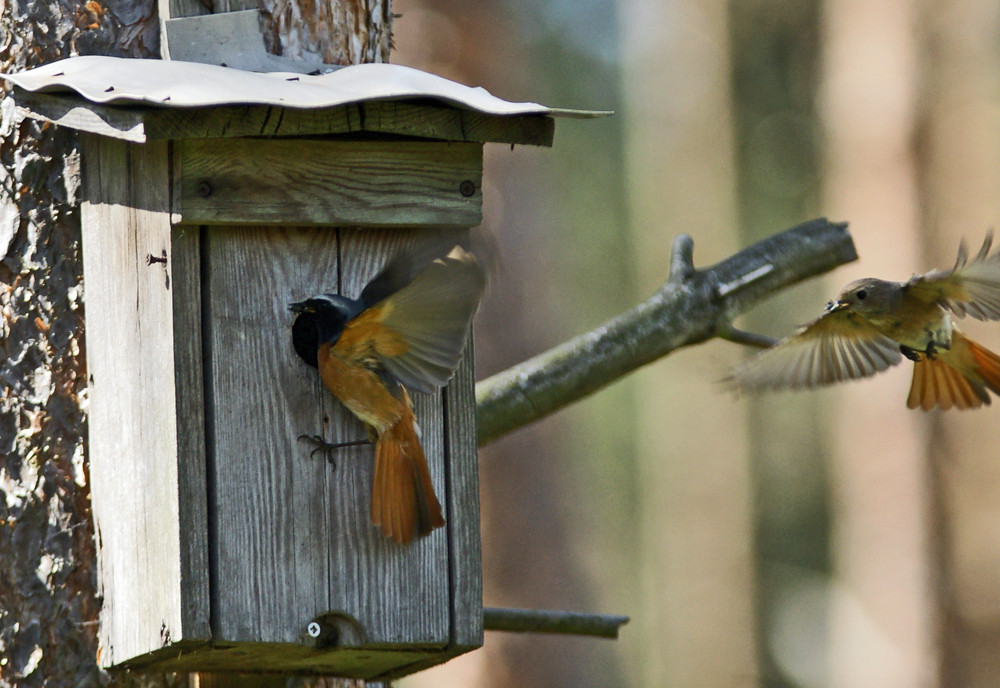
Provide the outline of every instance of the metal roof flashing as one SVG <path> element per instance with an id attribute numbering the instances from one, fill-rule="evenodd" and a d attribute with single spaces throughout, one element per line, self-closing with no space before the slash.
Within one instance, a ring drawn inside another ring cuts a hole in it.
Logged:
<path id="1" fill-rule="evenodd" d="M 358 131 L 349 124 L 332 124 L 316 113 L 328 115 L 332 122 L 357 111 L 365 119 L 360 109 L 372 108 L 382 114 L 409 108 L 437 110 L 436 120 L 448 111 L 471 115 L 478 121 L 491 121 L 495 131 L 505 119 L 526 121 L 556 117 L 595 117 L 610 114 L 606 112 L 550 108 L 536 103 L 505 101 L 482 88 L 470 87 L 417 69 L 391 64 L 367 64 L 348 66 L 318 76 L 285 72 L 258 73 L 214 65 L 173 60 L 137 59 L 102 56 L 79 56 L 58 61 L 28 71 L 0 76 L 16 86 L 14 99 L 31 115 L 67 126 L 135 141 L 173 137 L 164 121 L 178 122 L 179 112 L 206 111 L 218 119 L 220 113 L 235 112 L 245 119 L 249 112 L 270 113 L 277 107 L 300 123 L 285 130 L 269 129 L 266 122 L 234 127 L 221 134 L 204 126 L 205 116 L 194 118 L 202 121 L 202 127 L 179 127 L 173 136 L 226 136 L 332 134 Z M 476 140 L 551 145 L 537 140 L 517 140 L 517 134 L 489 138 L 485 131 Z M 432 125 L 426 136 L 430 138 L 449 138 Z M 406 134 L 415 132 L 384 130 L 380 133 Z M 92 122 L 95 116 L 102 124 Z"/>

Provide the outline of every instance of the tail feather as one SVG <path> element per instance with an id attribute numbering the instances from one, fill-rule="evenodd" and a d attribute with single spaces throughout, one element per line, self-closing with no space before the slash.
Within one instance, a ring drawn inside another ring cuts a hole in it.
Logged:
<path id="1" fill-rule="evenodd" d="M 988 390 L 1000 395 L 1000 357 L 957 331 L 953 332 L 952 347 L 948 350 L 939 352 L 935 359 L 923 358 L 915 364 L 907 406 L 928 411 L 936 406 L 944 410 L 954 407 L 961 410 L 977 408 L 992 403 Z"/>
<path id="2" fill-rule="evenodd" d="M 434 491 L 427 462 L 416 432 L 412 411 L 408 411 L 392 426 L 381 433 L 377 441 L 370 514 L 374 524 L 379 527 L 384 535 L 402 544 L 408 543 L 417 535 L 424 536 L 430 534 L 434 528 L 445 525 L 442 510 Z"/>
<path id="3" fill-rule="evenodd" d="M 967 337 L 963 338 L 976 365 L 976 372 L 982 384 L 994 393 L 1000 395 L 1000 356 L 980 345 Z"/>

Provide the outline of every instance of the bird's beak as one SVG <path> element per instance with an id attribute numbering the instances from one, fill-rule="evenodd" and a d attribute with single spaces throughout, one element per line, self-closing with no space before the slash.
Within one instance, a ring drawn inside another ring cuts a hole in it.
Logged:
<path id="1" fill-rule="evenodd" d="M 289 304 L 289 310 L 294 313 L 300 313 L 304 312 L 305 308 L 305 300 L 300 302 L 294 302 Z"/>
<path id="2" fill-rule="evenodd" d="M 841 300 L 827 302 L 826 311 L 830 313 L 836 312 L 844 309 L 848 307 L 849 303 L 845 301 Z"/>

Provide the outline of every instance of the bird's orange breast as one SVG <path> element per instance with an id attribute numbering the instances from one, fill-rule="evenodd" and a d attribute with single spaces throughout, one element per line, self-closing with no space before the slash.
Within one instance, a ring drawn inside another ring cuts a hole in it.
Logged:
<path id="1" fill-rule="evenodd" d="M 405 401 L 393 395 L 378 375 L 371 369 L 363 365 L 363 361 L 346 358 L 327 342 L 319 348 L 318 365 L 321 378 L 334 395 L 357 417 L 380 433 L 399 420 L 405 411 Z"/>

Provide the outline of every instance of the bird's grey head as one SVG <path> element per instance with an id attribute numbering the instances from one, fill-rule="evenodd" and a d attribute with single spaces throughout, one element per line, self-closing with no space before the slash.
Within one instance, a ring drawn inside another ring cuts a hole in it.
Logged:
<path id="1" fill-rule="evenodd" d="M 847 285 L 841 292 L 837 300 L 829 305 L 828 310 L 838 310 L 849 308 L 863 314 L 872 314 L 892 311 L 897 307 L 902 294 L 902 289 L 899 283 L 870 278 L 855 281 Z"/>

